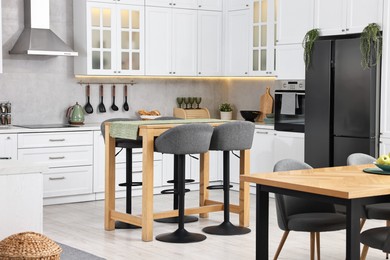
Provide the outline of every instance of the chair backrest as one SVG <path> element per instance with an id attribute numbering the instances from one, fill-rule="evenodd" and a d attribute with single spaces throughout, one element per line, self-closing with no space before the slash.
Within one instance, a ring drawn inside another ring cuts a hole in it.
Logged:
<path id="1" fill-rule="evenodd" d="M 283 230 L 288 230 L 288 220 L 289 216 L 297 214 L 307 213 L 324 212 L 335 212 L 335 208 L 333 204 L 319 202 L 314 200 L 310 200 L 306 199 L 283 195 L 275 194 L 276 207 L 277 213 L 277 218 L 279 227 Z M 274 172 L 307 169 L 312 169 L 312 167 L 306 163 L 290 159 L 285 159 L 276 163 L 274 167 Z"/>
<path id="2" fill-rule="evenodd" d="M 214 128 L 214 130 L 211 141 L 210 146 L 210 150 L 228 151 L 237 150 L 243 150 L 250 149 L 252 146 L 255 128 L 255 124 L 250 122 L 244 121 L 237 121 L 233 122 L 226 123 Z"/>
<path id="3" fill-rule="evenodd" d="M 376 159 L 373 157 L 369 155 L 362 153 L 354 153 L 350 155 L 349 155 L 347 159 L 347 165 L 354 165 L 369 164 L 373 163 Z"/>
<path id="4" fill-rule="evenodd" d="M 182 155 L 185 154 L 195 154 L 204 153 L 208 151 L 210 146 L 210 142 L 213 131 L 213 127 L 208 124 L 190 124 L 180 125 L 172 128 L 166 131 L 155 139 L 155 151 L 163 153 Z"/>

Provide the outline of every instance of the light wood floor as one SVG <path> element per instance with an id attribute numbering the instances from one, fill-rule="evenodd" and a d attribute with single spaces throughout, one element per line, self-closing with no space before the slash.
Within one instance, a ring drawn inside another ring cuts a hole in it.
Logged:
<path id="1" fill-rule="evenodd" d="M 201 243 L 181 244 L 173 244 L 160 242 L 155 240 L 151 242 L 142 242 L 141 237 L 141 230 L 126 230 L 104 231 L 103 214 L 104 201 L 99 201 L 49 206 L 44 206 L 44 234 L 54 240 L 92 253 L 110 260 L 133 259 L 173 259 L 219 260 L 255 259 L 255 196 L 251 195 L 251 233 L 241 236 L 221 236 L 207 235 L 207 239 Z M 300 260 L 309 258 L 309 233 L 291 232 L 281 253 L 279 259 Z M 321 233 L 321 253 L 322 259 L 345 259 L 345 231 Z M 274 199 L 270 200 L 270 255 L 274 254 L 282 234 L 281 230 L 277 227 Z M 198 222 L 186 224 L 186 229 L 193 232 L 200 232 L 203 227 L 219 224 L 223 217 L 222 213 L 212 213 L 208 219 L 202 219 Z M 172 195 L 157 195 L 155 199 L 155 210 L 166 210 L 171 209 L 172 201 Z M 163 224 L 154 222 L 154 235 L 176 230 L 176 224 Z M 367 259 L 385 259 L 385 254 L 376 249 L 370 249 Z M 196 192 L 191 192 L 186 194 L 186 204 L 189 206 L 198 204 Z M 367 220 L 365 228 L 370 228 L 384 225 L 384 221 Z M 139 213 L 140 209 L 141 197 L 134 197 L 133 212 Z M 211 199 L 221 199 L 221 191 L 211 191 Z M 124 199 L 117 199 L 117 209 L 124 209 Z M 238 193 L 232 192 L 231 201 L 236 203 Z M 233 213 L 231 219 L 234 224 L 238 224 L 238 218 Z"/>

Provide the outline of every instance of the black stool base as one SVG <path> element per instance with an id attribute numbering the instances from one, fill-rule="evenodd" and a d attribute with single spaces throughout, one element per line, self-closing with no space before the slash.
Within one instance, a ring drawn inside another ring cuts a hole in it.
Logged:
<path id="1" fill-rule="evenodd" d="M 209 234 L 220 235 L 241 235 L 246 234 L 251 232 L 250 228 L 240 227 L 234 225 L 230 222 L 224 222 L 217 226 L 210 226 L 205 228 L 204 227 L 202 231 Z"/>
<path id="2" fill-rule="evenodd" d="M 189 232 L 183 228 L 184 229 L 177 229 L 175 232 L 171 233 L 166 233 L 156 236 L 156 240 L 163 242 L 174 243 L 187 243 L 200 242 L 206 239 L 206 236 L 202 234 L 194 233 Z"/>
<path id="3" fill-rule="evenodd" d="M 169 217 L 167 218 L 157 219 L 154 221 L 161 223 L 179 223 L 179 217 Z M 198 218 L 195 216 L 186 216 L 188 215 L 184 216 L 184 223 L 189 223 L 198 221 Z"/>
<path id="4" fill-rule="evenodd" d="M 115 221 L 115 229 L 138 229 L 142 227 L 138 226 L 127 223 L 119 221 Z"/>

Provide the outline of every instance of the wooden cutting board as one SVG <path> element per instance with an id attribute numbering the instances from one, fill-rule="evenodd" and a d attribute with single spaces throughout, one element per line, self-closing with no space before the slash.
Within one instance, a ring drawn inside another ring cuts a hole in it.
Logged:
<path id="1" fill-rule="evenodd" d="M 263 122 L 263 120 L 266 116 L 266 114 L 272 113 L 273 107 L 274 98 L 270 95 L 270 87 L 267 87 L 266 89 L 266 93 L 260 96 L 260 111 L 261 113 L 259 117 L 258 118 L 258 122 Z"/>

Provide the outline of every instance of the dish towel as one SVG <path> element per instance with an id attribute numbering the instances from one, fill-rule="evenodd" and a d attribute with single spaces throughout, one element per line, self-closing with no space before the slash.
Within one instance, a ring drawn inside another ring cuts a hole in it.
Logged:
<path id="1" fill-rule="evenodd" d="M 283 93 L 282 96 L 281 108 L 281 112 L 279 113 L 286 115 L 295 115 L 296 105 L 296 93 Z"/>

